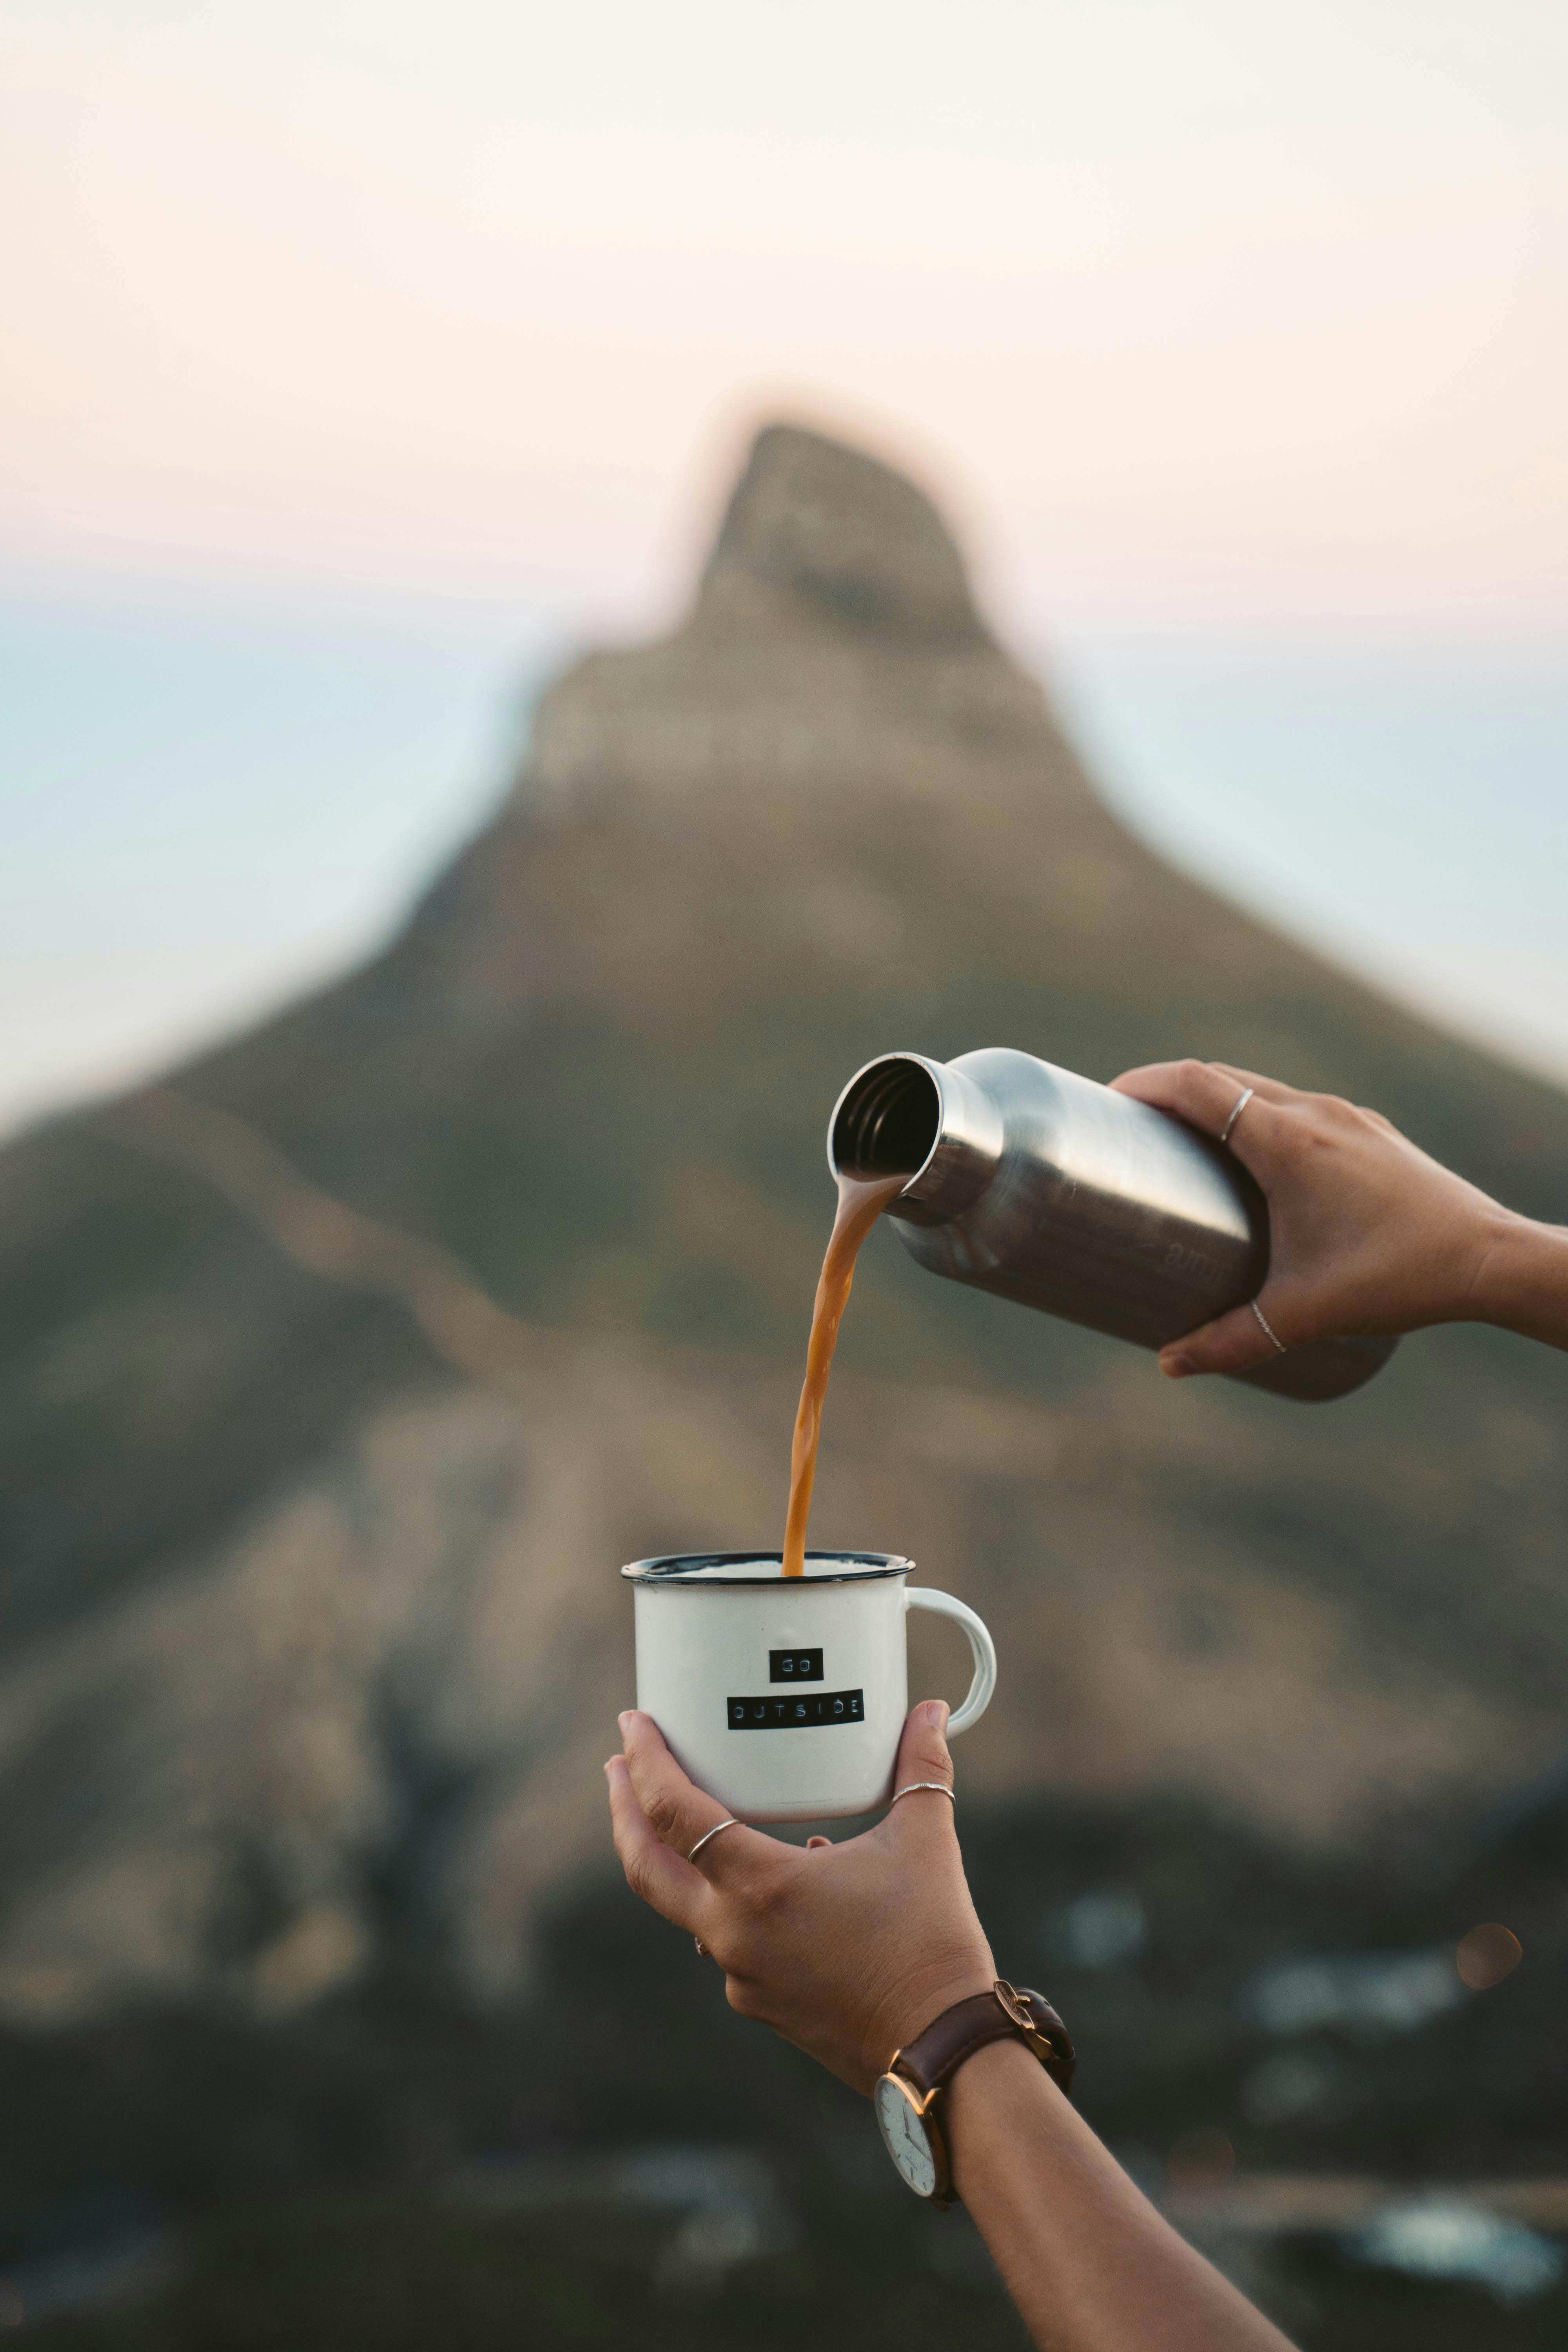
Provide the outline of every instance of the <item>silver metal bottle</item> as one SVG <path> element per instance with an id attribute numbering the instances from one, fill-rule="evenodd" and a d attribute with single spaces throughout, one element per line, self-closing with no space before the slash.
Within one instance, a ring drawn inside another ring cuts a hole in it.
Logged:
<path id="1" fill-rule="evenodd" d="M 1267 1274 L 1269 1244 L 1267 1203 L 1253 1179 L 1230 1151 L 1172 1117 L 1022 1052 L 992 1047 L 943 1063 L 909 1053 L 887 1055 L 863 1066 L 842 1092 L 828 1126 L 828 1161 L 836 1176 L 916 1171 L 887 1211 L 910 1253 L 930 1270 L 1152 1349 L 1256 1297 Z M 1349 1337 L 1303 1344 L 1237 1378 L 1281 1396 L 1317 1402 L 1351 1393 L 1383 1367 L 1397 1343 L 1393 1339 Z"/>

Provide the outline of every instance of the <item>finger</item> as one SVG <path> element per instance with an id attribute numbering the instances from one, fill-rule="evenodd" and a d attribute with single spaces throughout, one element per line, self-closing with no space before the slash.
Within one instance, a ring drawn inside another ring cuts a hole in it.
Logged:
<path id="1" fill-rule="evenodd" d="M 1180 1117 L 1216 1139 L 1222 1132 L 1241 1095 L 1249 1088 L 1260 1104 L 1280 1106 L 1300 1099 L 1297 1091 L 1272 1078 L 1232 1066 L 1189 1060 L 1144 1066 L 1123 1073 L 1111 1082 L 1111 1088 Z M 1243 1117 L 1249 1116 L 1254 1107 L 1249 1103 Z"/>
<path id="2" fill-rule="evenodd" d="M 812 1835 L 805 1841 L 805 1851 L 811 1851 L 831 1847 L 831 1841 L 823 1835 Z"/>
<path id="3" fill-rule="evenodd" d="M 911 1711 L 903 1728 L 894 1770 L 893 1791 L 921 1782 L 938 1782 L 938 1789 L 916 1789 L 895 1802 L 889 1820 L 907 1834 L 911 1822 L 918 1836 L 952 1831 L 952 1803 L 940 1790 L 953 1787 L 953 1769 L 945 1735 L 949 1713 L 945 1701 L 925 1701 Z"/>
<path id="4" fill-rule="evenodd" d="M 731 1818 L 728 1809 L 692 1783 L 670 1752 L 652 1717 L 633 1709 L 619 1717 L 630 1782 L 646 1820 L 658 1838 L 684 1859 L 708 1832 Z M 743 1847 L 765 1848 L 773 1843 L 750 1828 L 737 1825 L 704 1845 L 694 1867 L 705 1877 L 734 1874 Z"/>
<path id="5" fill-rule="evenodd" d="M 1159 1360 L 1161 1370 L 1169 1378 L 1181 1379 L 1199 1374 L 1235 1373 L 1247 1370 L 1276 1358 L 1279 1352 L 1262 1328 L 1249 1303 L 1232 1311 L 1162 1349 Z"/>
<path id="6" fill-rule="evenodd" d="M 1208 1066 L 1233 1083 L 1238 1092 L 1249 1087 L 1260 1101 L 1278 1106 L 1287 1106 L 1306 1099 L 1301 1091 L 1268 1075 L 1216 1061 Z"/>
<path id="7" fill-rule="evenodd" d="M 695 1934 L 710 1891 L 700 1871 L 661 1842 L 637 1801 L 625 1758 L 614 1757 L 605 1765 L 615 1847 L 631 1889 L 664 1917 Z"/>
<path id="8" fill-rule="evenodd" d="M 1181 1118 L 1203 1132 L 1217 1138 L 1247 1082 L 1214 1065 L 1190 1060 L 1146 1066 L 1122 1074 L 1112 1082 L 1113 1089 Z"/>
<path id="9" fill-rule="evenodd" d="M 1265 1078 L 1255 1084 L 1251 1075 L 1227 1066 L 1187 1063 L 1152 1066 L 1125 1074 L 1114 1083 L 1116 1089 L 1182 1118 L 1185 1123 L 1226 1146 L 1267 1190 L 1278 1160 L 1293 1091 Z"/>

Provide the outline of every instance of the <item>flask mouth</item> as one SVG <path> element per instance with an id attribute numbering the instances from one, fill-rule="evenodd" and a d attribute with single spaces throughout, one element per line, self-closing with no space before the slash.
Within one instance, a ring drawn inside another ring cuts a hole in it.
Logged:
<path id="1" fill-rule="evenodd" d="M 836 1108 L 830 1129 L 829 1160 L 836 1174 L 868 1178 L 907 1172 L 912 1177 L 923 1169 L 939 1138 L 942 1123 L 941 1093 L 929 1067 L 918 1058 L 896 1054 L 869 1065 L 851 1081 Z"/>
<path id="2" fill-rule="evenodd" d="M 916 1054 L 895 1053 L 878 1057 L 857 1073 L 843 1091 L 829 1120 L 826 1158 L 834 1176 L 873 1177 L 908 1172 L 908 1181 L 884 1213 L 917 1223 L 942 1223 L 980 1196 L 995 1171 L 1003 1148 L 1002 1119 L 989 1097 L 961 1070 Z"/>

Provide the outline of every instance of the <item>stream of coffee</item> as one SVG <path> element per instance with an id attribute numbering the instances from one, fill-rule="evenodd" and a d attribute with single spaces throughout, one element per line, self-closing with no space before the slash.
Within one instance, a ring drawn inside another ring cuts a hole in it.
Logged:
<path id="1" fill-rule="evenodd" d="M 815 1478 L 823 1409 L 839 1326 L 851 1288 L 858 1253 L 882 1210 L 902 1190 L 911 1171 L 865 1180 L 839 1174 L 837 1208 L 816 1296 L 805 1378 L 794 1433 L 789 1497 L 783 1561 L 784 1576 L 804 1575 L 805 1538 Z"/>

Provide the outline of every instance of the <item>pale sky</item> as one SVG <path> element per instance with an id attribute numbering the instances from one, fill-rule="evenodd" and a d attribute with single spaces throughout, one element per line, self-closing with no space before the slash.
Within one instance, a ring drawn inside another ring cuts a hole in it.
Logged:
<path id="1" fill-rule="evenodd" d="M 143 585 L 273 604 L 500 602 L 656 607 L 744 420 L 781 403 L 871 429 L 955 487 L 1002 604 L 1114 627 L 1550 642 L 1568 617 L 1562 418 L 1568 413 L 1568 8 L 1553 0 L 795 0 L 787 9 L 719 0 L 8 0 L 0 31 L 0 511 L 8 581 L 70 594 Z"/>
<path id="2" fill-rule="evenodd" d="M 991 609 L 1018 644 L 1050 655 L 1118 796 L 1160 841 L 1352 961 L 1524 1057 L 1568 1071 L 1568 4 L 1556 0 L 796 0 L 788 9 L 693 0 L 5 0 L 0 21 L 0 1122 L 142 1070 L 363 950 L 498 787 L 517 744 L 516 688 L 548 645 L 660 624 L 679 603 L 748 430 L 781 412 L 838 426 L 913 466 L 960 524 Z"/>

